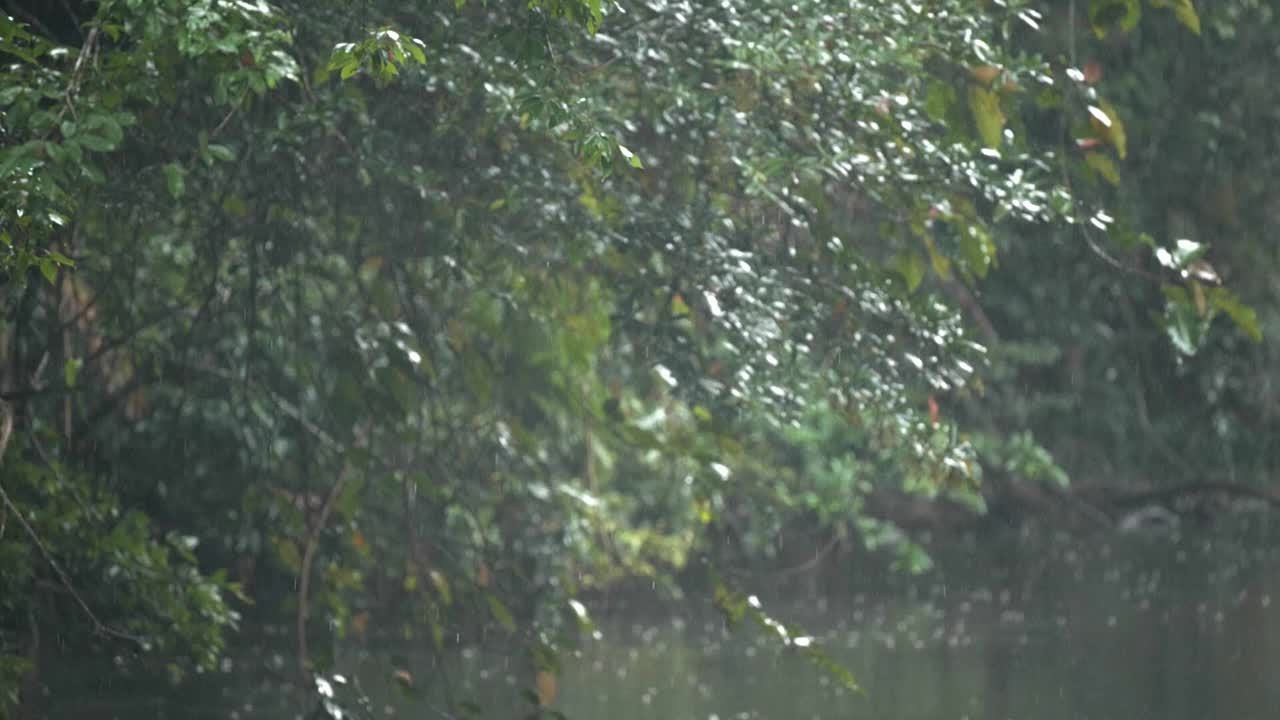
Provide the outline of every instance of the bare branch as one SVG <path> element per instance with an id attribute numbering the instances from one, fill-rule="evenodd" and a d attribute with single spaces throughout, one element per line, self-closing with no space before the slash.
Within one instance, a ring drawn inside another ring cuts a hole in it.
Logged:
<path id="1" fill-rule="evenodd" d="M 308 681 L 309 665 L 306 625 L 309 613 L 309 596 L 311 569 L 318 546 L 320 536 L 336 501 L 345 485 L 349 475 L 348 466 L 344 463 L 339 471 L 338 476 L 328 493 L 316 519 L 309 529 L 300 569 L 297 617 L 297 636 L 300 674 L 304 682 Z"/>

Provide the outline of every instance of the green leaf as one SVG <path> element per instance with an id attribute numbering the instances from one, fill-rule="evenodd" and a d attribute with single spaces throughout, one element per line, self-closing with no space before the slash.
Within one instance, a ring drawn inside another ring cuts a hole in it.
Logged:
<path id="1" fill-rule="evenodd" d="M 229 193 L 223 201 L 222 206 L 223 210 L 230 214 L 240 218 L 248 217 L 249 210 L 244 200 L 238 195 Z"/>
<path id="2" fill-rule="evenodd" d="M 960 243 L 960 249 L 968 269 L 980 278 L 985 277 L 990 267 L 995 263 L 996 249 L 995 244 L 987 230 L 980 225 L 974 224 L 966 227 L 962 233 Z"/>
<path id="3" fill-rule="evenodd" d="M 1003 128 L 1006 122 L 1006 118 L 1000 107 L 1000 96 L 994 92 L 978 87 L 969 87 L 969 103 L 981 141 L 988 147 L 997 148 L 1001 144 Z"/>
<path id="4" fill-rule="evenodd" d="M 929 118 L 937 122 L 944 122 L 957 100 L 955 89 L 947 84 L 935 81 L 930 83 L 926 94 L 925 111 Z"/>
<path id="5" fill-rule="evenodd" d="M 1154 251 L 1156 258 L 1160 265 L 1171 270 L 1180 271 L 1185 269 L 1192 263 L 1202 258 L 1208 251 L 1207 245 L 1183 238 L 1176 240 L 1172 250 L 1165 247 L 1155 247 Z"/>
<path id="6" fill-rule="evenodd" d="M 617 148 L 625 160 L 633 167 L 639 169 L 643 169 L 643 165 L 640 159 L 629 149 L 625 145 L 618 144 Z"/>
<path id="7" fill-rule="evenodd" d="M 46 254 L 52 261 L 61 266 L 68 267 L 75 267 L 75 262 L 71 259 L 56 250 L 47 250 Z"/>
<path id="8" fill-rule="evenodd" d="M 168 191 L 171 197 L 175 200 L 181 199 L 185 193 L 185 171 L 178 163 L 170 162 L 164 166 Z"/>
<path id="9" fill-rule="evenodd" d="M 355 44 L 351 43 L 339 43 L 334 48 L 325 67 L 331 71 L 338 70 L 354 59 Z"/>
<path id="10" fill-rule="evenodd" d="M 1233 294 L 1224 288 L 1212 288 L 1209 292 L 1209 300 L 1213 307 L 1226 313 L 1240 330 L 1255 342 L 1260 342 L 1263 336 L 1258 321 L 1256 311 L 1251 307 L 1244 304 Z"/>
<path id="11" fill-rule="evenodd" d="M 108 152 L 114 150 L 116 145 L 107 139 L 92 133 L 82 133 L 77 136 L 78 143 L 94 152 Z"/>
<path id="12" fill-rule="evenodd" d="M 424 51 L 425 45 L 419 38 L 411 38 L 406 44 L 410 54 L 417 63 L 422 64 L 426 64 L 426 56 Z"/>
<path id="13" fill-rule="evenodd" d="M 1175 241 L 1173 255 L 1178 268 L 1185 268 L 1193 262 L 1202 258 L 1208 253 L 1208 246 L 1204 244 L 1187 239 L 1179 239 Z"/>
<path id="14" fill-rule="evenodd" d="M 207 150 L 210 156 L 217 160 L 224 161 L 232 161 L 236 158 L 233 150 L 225 145 L 217 144 L 211 144 L 207 146 Z"/>
<path id="15" fill-rule="evenodd" d="M 1089 7 L 1089 19 L 1095 33 L 1099 38 L 1105 37 L 1111 28 L 1118 26 L 1123 32 L 1130 32 L 1135 28 L 1141 16 L 1141 7 L 1140 0 L 1091 0 Z"/>
<path id="16" fill-rule="evenodd" d="M 40 257 L 34 261 L 41 273 L 51 285 L 55 282 L 57 274 L 57 264 L 47 257 Z"/>
<path id="17" fill-rule="evenodd" d="M 1208 326 L 1209 318 L 1202 317 L 1194 304 L 1182 288 L 1166 288 L 1167 303 L 1164 319 L 1165 332 L 1177 350 L 1187 356 L 1194 356 L 1203 344 Z"/>
<path id="18" fill-rule="evenodd" d="M 110 115 L 101 115 L 92 117 L 88 125 L 100 129 L 102 135 L 112 146 L 116 146 L 123 141 L 124 135 L 123 128 L 115 118 Z"/>
<path id="19" fill-rule="evenodd" d="M 34 151 L 41 145 L 40 141 L 31 141 L 22 145 L 4 150 L 0 156 L 0 179 L 5 178 L 17 168 L 20 164 L 29 163 L 32 159 Z"/>
<path id="20" fill-rule="evenodd" d="M 92 183 L 101 185 L 107 181 L 104 173 L 93 163 L 86 162 L 80 165 L 80 170 Z"/>
<path id="21" fill-rule="evenodd" d="M 490 611 L 494 619 L 498 621 L 500 625 L 510 633 L 516 632 L 516 624 L 513 616 L 503 603 L 494 594 L 487 594 L 487 600 Z"/>
<path id="22" fill-rule="evenodd" d="M 898 255 L 894 262 L 894 268 L 903 278 L 907 285 L 908 292 L 913 292 L 921 285 L 925 272 L 925 265 L 923 259 L 918 252 L 909 252 Z"/>

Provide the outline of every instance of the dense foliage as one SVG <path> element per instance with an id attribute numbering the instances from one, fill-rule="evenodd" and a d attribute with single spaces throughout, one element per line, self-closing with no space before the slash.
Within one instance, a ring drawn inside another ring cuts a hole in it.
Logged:
<path id="1" fill-rule="evenodd" d="M 1129 32 L 1081 38 L 1075 50 L 1082 67 L 1089 67 L 1127 118 L 1132 140 L 1125 172 L 1130 181 L 1120 189 L 1099 185 L 1131 225 L 1162 237 L 1213 243 L 1213 267 L 1258 313 L 1243 309 L 1243 332 L 1207 327 L 1215 306 L 1240 313 L 1212 284 L 1188 288 L 1201 311 L 1167 311 L 1161 323 L 1151 323 L 1164 294 L 1178 294 L 1143 275 L 1156 266 L 1146 249 L 1110 248 L 1123 272 L 1100 272 L 1090 250 L 1066 235 L 1034 246 L 1010 242 L 1002 259 L 1019 272 L 1001 273 L 982 288 L 999 382 L 992 384 L 1000 398 L 974 411 L 997 435 L 1013 428 L 1031 428 L 1078 483 L 1140 487 L 1226 481 L 1267 487 L 1275 464 L 1273 346 L 1249 341 L 1276 333 L 1275 290 L 1268 271 L 1275 253 L 1268 239 L 1278 205 L 1266 179 L 1271 177 L 1273 94 L 1259 84 L 1274 60 L 1263 48 L 1275 38 L 1275 9 L 1270 3 L 1221 2 L 1202 8 L 1194 35 L 1151 6 Z M 1066 38 L 1044 39 L 1047 46 L 1067 53 Z M 1200 349 L 1193 356 L 1180 350 L 1185 342 Z M 1171 335 L 1179 352 L 1168 352 Z"/>
<path id="2" fill-rule="evenodd" d="M 1065 479 L 1045 448 L 1104 447 L 1150 416 L 1107 415 L 1111 426 L 1063 424 L 1051 414 L 1086 402 L 1013 392 L 1036 367 L 1082 373 L 1078 358 L 1122 354 L 1094 335 L 1066 346 L 1096 314 L 1120 313 L 1144 363 L 1201 378 L 1233 376 L 1227 354 L 1260 329 L 1250 310 L 1216 280 L 1199 237 L 1154 215 L 1164 201 L 1144 189 L 1163 169 L 1160 99 L 1140 80 L 1110 85 L 1110 73 L 1161 74 L 1140 38 L 1225 37 L 1235 22 L 1200 16 L 1188 1 L 1139 2 L 1094 2 L 1071 17 L 1025 4 L 960 0 L 835 2 L 376 2 L 104 0 L 0 16 L 0 238 L 4 246 L 0 548 L 0 689 L 32 681 L 54 626 L 64 648 L 96 647 L 128 663 L 164 663 L 174 677 L 216 665 L 237 622 L 287 629 L 303 682 L 334 665 L 338 646 L 372 636 L 421 640 L 437 654 L 488 625 L 532 651 L 529 684 L 555 670 L 555 648 L 590 621 L 577 597 L 639 576 L 675 591 L 678 570 L 770 557 L 780 529 L 800 517 L 840 536 L 897 547 L 910 568 L 928 562 L 893 523 L 866 510 L 866 498 L 885 487 L 983 509 L 982 470 Z M 754 612 L 727 583 L 717 593 L 730 615 Z M 1108 79 L 1078 57 L 1098 41 Z M 1209 329 L 1217 314 L 1230 315 L 1240 330 Z M 980 381 L 988 345 L 995 350 L 994 373 Z M 1144 385 L 1106 378 L 1121 393 Z"/>

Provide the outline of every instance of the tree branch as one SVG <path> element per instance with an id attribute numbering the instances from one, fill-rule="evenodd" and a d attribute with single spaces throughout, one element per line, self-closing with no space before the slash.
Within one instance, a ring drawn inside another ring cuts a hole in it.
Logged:
<path id="1" fill-rule="evenodd" d="M 322 506 L 314 523 L 309 530 L 300 567 L 297 618 L 296 616 L 299 670 L 304 684 L 309 681 L 309 662 L 306 626 L 309 613 L 309 595 L 311 570 L 321 533 L 326 525 L 328 517 L 348 478 L 348 466 L 344 463 Z"/>
<path id="2" fill-rule="evenodd" d="M 17 520 L 38 550 L 47 564 L 52 568 L 61 585 L 75 601 L 93 625 L 94 631 L 100 634 L 130 641 L 141 646 L 145 644 L 139 637 L 112 627 L 101 621 L 73 585 L 69 577 L 53 557 L 40 537 L 8 494 L 4 487 L 0 484 L 0 501 Z M 11 410 L 6 405 L 3 410 L 4 417 L 0 429 L 0 455 L 8 444 L 12 429 L 13 418 Z"/>

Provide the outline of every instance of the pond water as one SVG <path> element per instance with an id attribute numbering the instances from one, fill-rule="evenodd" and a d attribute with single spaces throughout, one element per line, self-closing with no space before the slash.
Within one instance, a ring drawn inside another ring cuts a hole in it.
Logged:
<path id="1" fill-rule="evenodd" d="M 600 635 L 563 656 L 553 707 L 572 720 L 678 718 L 694 720 L 808 719 L 985 720 L 1273 720 L 1280 703 L 1280 589 L 1280 551 L 1245 532 L 1175 538 L 1125 539 L 1112 535 L 1089 540 L 1015 536 L 996 545 L 959 543 L 937 550 L 939 570 L 913 579 L 847 571 L 833 587 L 791 577 L 759 580 L 763 606 L 779 620 L 805 628 L 831 658 L 851 670 L 863 689 L 852 693 L 764 631 L 745 626 L 731 632 L 710 602 L 693 596 L 678 604 L 613 598 L 593 610 Z M 254 697 L 267 697 L 254 663 L 288 663 L 287 659 L 248 658 L 222 678 L 205 678 L 205 692 L 188 691 L 141 707 L 98 704 L 94 710 L 70 697 L 52 703 L 53 717 L 293 717 Z M 522 717 L 530 707 L 519 693 L 534 684 L 526 664 L 491 647 L 465 647 L 448 666 L 454 697 L 476 699 L 488 717 Z M 373 697 L 376 717 L 448 717 L 390 693 L 384 666 L 349 653 L 346 664 L 365 677 L 364 688 Z M 408 656 L 418 677 L 431 678 L 430 658 Z"/>
<path id="2" fill-rule="evenodd" d="M 570 717 L 624 720 L 647 718 L 749 719 L 894 718 L 901 720 L 1141 720 L 1272 719 L 1280 712 L 1280 569 L 1274 551 L 1217 538 L 1199 538 L 1177 542 L 1054 544 L 1009 548 L 1002 563 L 957 564 L 948 575 L 873 593 L 782 598 L 766 605 L 780 618 L 812 631 L 830 656 L 853 671 L 863 691 L 851 694 L 763 632 L 728 633 L 714 614 L 690 612 L 644 622 L 618 613 L 602 620 L 603 641 L 584 646 L 564 672 L 559 702 Z"/>

